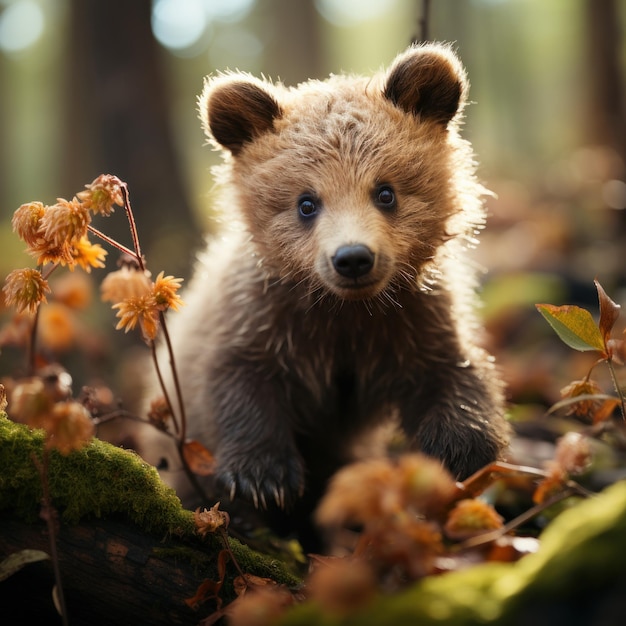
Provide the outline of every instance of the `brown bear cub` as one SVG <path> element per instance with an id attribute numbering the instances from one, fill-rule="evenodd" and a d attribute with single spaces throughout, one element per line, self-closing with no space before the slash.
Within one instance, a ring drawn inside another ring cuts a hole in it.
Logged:
<path id="1" fill-rule="evenodd" d="M 223 493 L 247 499 L 260 507 L 287 511 L 292 524 L 302 525 L 319 500 L 332 473 L 351 460 L 355 442 L 366 432 L 393 418 L 402 429 L 408 447 L 438 458 L 460 479 L 499 457 L 508 441 L 503 396 L 491 359 L 478 345 L 480 330 L 472 313 L 474 273 L 463 252 L 483 223 L 482 188 L 475 178 L 472 149 L 458 132 L 468 86 L 464 69 L 448 45 L 413 46 L 397 57 L 387 71 L 373 77 L 337 76 L 288 88 L 241 73 L 229 73 L 208 79 L 199 103 L 206 134 L 223 152 L 224 162 L 216 172 L 224 218 L 230 227 L 202 260 L 185 298 L 187 305 L 172 321 L 171 332 L 190 423 L 188 434 L 204 443 L 217 457 L 216 481 Z M 177 486 L 184 501 L 191 492 L 180 480 Z"/>

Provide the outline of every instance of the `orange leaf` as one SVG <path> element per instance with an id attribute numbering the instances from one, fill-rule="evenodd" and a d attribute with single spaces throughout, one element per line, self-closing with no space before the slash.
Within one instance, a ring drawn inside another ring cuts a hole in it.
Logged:
<path id="1" fill-rule="evenodd" d="M 215 459 L 209 450 L 196 440 L 187 440 L 183 446 L 183 455 L 191 471 L 198 475 L 205 476 L 211 475 L 214 471 L 215 465 Z"/>
<path id="2" fill-rule="evenodd" d="M 536 307 L 552 327 L 563 342 L 572 348 L 581 351 L 598 351 L 605 355 L 605 344 L 599 328 L 587 310 L 574 305 L 557 306 L 548 304 L 537 304 Z"/>
<path id="3" fill-rule="evenodd" d="M 226 565 L 230 556 L 227 550 L 222 550 L 218 555 L 218 568 L 219 581 L 214 581 L 210 579 L 205 579 L 198 588 L 195 595 L 191 598 L 183 600 L 189 607 L 195 609 L 201 604 L 211 599 L 216 599 L 218 612 L 221 608 L 222 600 L 219 596 L 225 577 Z"/>
<path id="4" fill-rule="evenodd" d="M 594 424 L 605 421 L 612 416 L 615 409 L 620 405 L 620 401 L 617 397 L 606 399 L 598 409 L 598 410 L 594 412 L 592 419 Z"/>
<path id="5" fill-rule="evenodd" d="M 619 316 L 621 306 L 617 304 L 606 294 L 603 288 L 597 280 L 594 281 L 598 294 L 600 309 L 600 315 L 599 326 L 605 345 L 608 341 L 613 327 Z"/>
<path id="6" fill-rule="evenodd" d="M 278 584 L 276 581 L 270 578 L 260 577 L 249 573 L 245 573 L 245 578 L 241 576 L 236 577 L 233 582 L 233 587 L 237 596 L 241 596 L 250 588 L 261 588 L 269 586 L 277 586 Z"/>
<path id="7" fill-rule="evenodd" d="M 196 609 L 203 603 L 210 599 L 216 599 L 218 608 L 221 606 L 221 600 L 219 597 L 219 593 L 223 584 L 223 580 L 215 581 L 207 579 L 201 583 L 193 597 L 184 600 L 187 605 L 191 608 Z"/>

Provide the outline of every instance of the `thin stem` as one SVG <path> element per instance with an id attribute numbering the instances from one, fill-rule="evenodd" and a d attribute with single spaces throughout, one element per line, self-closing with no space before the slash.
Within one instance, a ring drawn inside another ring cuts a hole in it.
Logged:
<path id="1" fill-rule="evenodd" d="M 126 254 L 133 258 L 135 258 L 140 265 L 139 258 L 136 253 L 117 241 L 109 237 L 101 231 L 90 225 L 88 227 L 89 231 L 113 247 Z"/>
<path id="2" fill-rule="evenodd" d="M 191 469 L 185 456 L 184 449 L 186 442 L 187 423 L 182 391 L 175 361 L 174 353 L 164 314 L 159 312 L 160 322 L 167 351 L 178 405 L 180 422 L 180 429 L 176 419 L 171 400 L 162 376 L 157 356 L 155 342 L 151 342 L 152 356 L 161 388 L 173 419 L 176 431 L 177 447 L 179 456 L 184 472 L 195 490 L 203 501 L 208 500 L 207 494 L 200 484 L 196 475 Z"/>
<path id="3" fill-rule="evenodd" d="M 168 391 L 163 378 L 157 356 L 156 345 L 154 341 L 151 341 L 150 344 L 152 357 L 159 384 L 172 417 L 176 434 L 178 435 L 180 430 L 177 418 L 176 417 Z"/>
<path id="4" fill-rule="evenodd" d="M 229 555 L 243 582 L 246 588 L 248 587 L 247 579 L 245 574 L 242 570 L 234 554 L 230 545 L 227 531 L 223 527 L 219 527 L 218 531 L 223 543 L 225 549 Z"/>
<path id="5" fill-rule="evenodd" d="M 129 224 L 132 239 L 139 266 L 142 271 L 145 271 L 145 265 L 143 259 L 139 241 L 138 233 L 130 203 L 128 188 L 125 182 L 120 181 L 120 186 L 124 201 L 124 206 Z"/>
<path id="6" fill-rule="evenodd" d="M 27 353 L 27 371 L 32 375 L 34 375 L 36 367 L 36 349 L 41 303 L 37 307 L 34 316 L 30 336 L 30 341 Z M 57 268 L 59 264 L 55 262 L 45 273 L 39 265 L 43 279 L 47 280 L 50 276 Z"/>
<path id="7" fill-rule="evenodd" d="M 38 305 L 36 309 L 33 319 L 28 350 L 27 365 L 27 370 L 31 376 L 35 374 L 36 364 L 36 347 L 38 326 L 41 304 Z"/>
<path id="8" fill-rule="evenodd" d="M 179 414 L 181 425 L 180 439 L 183 443 L 186 439 L 187 423 L 182 391 L 176 365 L 173 348 L 166 322 L 163 312 L 159 312 L 160 322 L 167 351 L 173 379 L 176 396 L 178 404 Z"/>
<path id="9" fill-rule="evenodd" d="M 50 453 L 48 449 L 44 447 L 41 463 L 34 456 L 33 459 L 35 465 L 39 471 L 42 485 L 42 517 L 46 522 L 49 534 L 50 552 L 57 591 L 57 595 L 63 626 L 69 626 L 67 610 L 62 582 L 57 546 L 55 522 L 55 511 L 52 505 L 51 500 L 48 478 L 49 468 L 49 459 Z"/>
<path id="10" fill-rule="evenodd" d="M 626 402 L 621 388 L 618 382 L 617 377 L 613 363 L 612 359 L 609 356 L 606 360 L 611 376 L 615 390 L 619 398 L 620 402 L 620 407 L 623 420 L 626 421 Z"/>
<path id="11" fill-rule="evenodd" d="M 458 495 L 460 499 L 470 497 L 474 497 L 481 493 L 498 479 L 498 476 L 517 475 L 521 474 L 540 478 L 544 478 L 549 474 L 544 470 L 532 467 L 506 463 L 507 462 L 497 461 L 478 470 L 464 481 L 457 484 Z"/>

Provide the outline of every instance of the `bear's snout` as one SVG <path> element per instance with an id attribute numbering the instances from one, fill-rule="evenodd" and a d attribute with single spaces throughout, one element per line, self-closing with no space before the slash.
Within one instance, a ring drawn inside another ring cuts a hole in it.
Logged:
<path id="1" fill-rule="evenodd" d="M 337 250 L 335 254 L 332 258 L 332 263 L 335 270 L 342 276 L 347 278 L 356 279 L 369 273 L 374 266 L 375 256 L 368 246 L 362 244 L 341 245 Z"/>

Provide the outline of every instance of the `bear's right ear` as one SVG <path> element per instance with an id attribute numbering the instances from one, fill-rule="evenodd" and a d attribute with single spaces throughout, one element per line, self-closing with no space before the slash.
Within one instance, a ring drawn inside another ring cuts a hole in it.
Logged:
<path id="1" fill-rule="evenodd" d="M 274 120 L 282 115 L 282 111 L 277 101 L 261 84 L 251 77 L 231 76 L 221 76 L 207 82 L 200 98 L 200 113 L 205 131 L 221 145 L 229 150 L 234 156 L 238 155 L 245 144 L 273 128 Z"/>
<path id="2" fill-rule="evenodd" d="M 388 72 L 383 92 L 384 96 L 401 109 L 416 116 L 432 119 L 446 126 L 463 107 L 468 87 L 467 77 L 461 63 L 449 46 L 440 44 L 428 44 L 419 46 L 413 46 L 397 57 Z"/>

